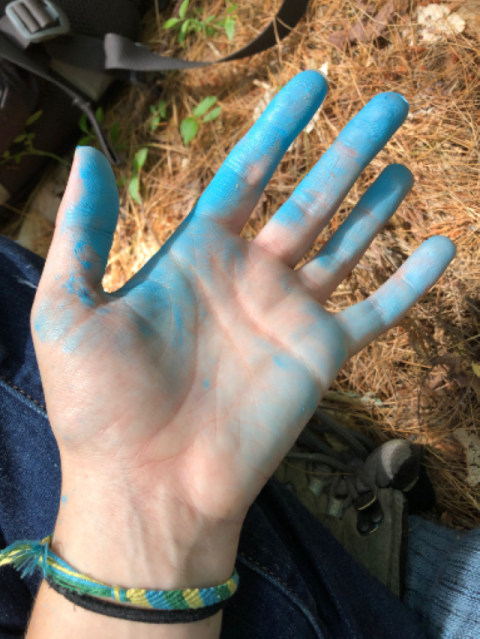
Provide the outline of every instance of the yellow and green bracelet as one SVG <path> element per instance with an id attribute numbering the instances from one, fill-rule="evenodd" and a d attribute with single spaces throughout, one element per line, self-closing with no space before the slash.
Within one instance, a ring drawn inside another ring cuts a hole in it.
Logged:
<path id="1" fill-rule="evenodd" d="M 50 545 L 53 534 L 40 541 L 23 540 L 15 542 L 0 552 L 0 566 L 11 564 L 18 570 L 22 570 L 22 578 L 32 573 L 37 566 L 42 568 L 44 577 L 50 586 L 69 600 L 89 610 L 110 616 L 136 621 L 158 623 L 184 623 L 198 620 L 211 616 L 220 610 L 236 591 L 239 583 L 239 576 L 236 568 L 226 583 L 207 588 L 189 588 L 165 591 L 133 588 L 127 589 L 117 586 L 111 586 L 78 572 L 51 551 Z M 139 608 L 122 606 L 97 597 L 108 598 L 120 603 L 124 602 L 133 604 Z"/>

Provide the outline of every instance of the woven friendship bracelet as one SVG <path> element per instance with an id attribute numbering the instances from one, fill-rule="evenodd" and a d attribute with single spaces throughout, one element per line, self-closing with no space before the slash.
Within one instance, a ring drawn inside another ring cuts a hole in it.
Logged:
<path id="1" fill-rule="evenodd" d="M 165 623 L 182 623 L 199 620 L 215 614 L 237 590 L 239 581 L 238 573 L 235 568 L 232 575 L 224 584 L 208 588 L 189 588 L 166 591 L 138 589 L 125 589 L 118 586 L 111 586 L 78 572 L 51 551 L 50 545 L 53 534 L 40 541 L 23 540 L 15 542 L 0 552 L 0 566 L 11 564 L 18 570 L 23 570 L 21 577 L 31 574 L 37 566 L 42 568 L 44 577 L 49 585 L 72 602 L 90 610 L 111 616 L 141 621 Z M 105 597 L 120 603 L 124 602 L 133 604 L 139 608 L 126 607 L 94 598 Z"/>

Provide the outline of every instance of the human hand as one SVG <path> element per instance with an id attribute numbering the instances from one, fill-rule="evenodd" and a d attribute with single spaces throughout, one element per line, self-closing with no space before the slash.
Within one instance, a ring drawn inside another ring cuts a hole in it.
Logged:
<path id="1" fill-rule="evenodd" d="M 192 211 L 161 250 L 121 289 L 108 295 L 101 286 L 118 214 L 118 194 L 111 168 L 101 153 L 86 147 L 78 149 L 32 314 L 32 327 L 51 425 L 59 447 L 66 486 L 77 496 L 75 509 L 79 517 L 86 502 L 95 509 L 86 489 L 99 491 L 94 503 L 108 510 L 113 529 L 116 511 L 99 492 L 107 493 L 118 509 L 130 503 L 129 517 L 135 517 L 137 531 L 148 529 L 149 541 L 168 538 L 169 557 L 177 553 L 174 538 L 209 558 L 222 544 L 221 539 L 236 539 L 250 504 L 288 451 L 346 360 L 399 321 L 412 305 L 437 281 L 456 253 L 449 239 L 434 236 L 422 245 L 386 284 L 364 301 L 334 315 L 322 305 L 359 260 L 366 248 L 412 187 L 412 174 L 400 164 L 387 167 L 369 188 L 346 221 L 315 258 L 298 270 L 294 270 L 366 166 L 405 120 L 409 106 L 401 96 L 390 92 L 377 95 L 351 122 L 260 233 L 251 243 L 239 237 L 240 233 L 285 151 L 319 108 L 328 89 L 324 77 L 310 70 L 296 76 L 277 96 L 247 135 L 237 144 Z M 200 534 L 210 538 L 208 549 L 193 539 Z M 236 554 L 225 550 L 229 564 Z M 67 519 L 67 505 L 59 513 Z"/>

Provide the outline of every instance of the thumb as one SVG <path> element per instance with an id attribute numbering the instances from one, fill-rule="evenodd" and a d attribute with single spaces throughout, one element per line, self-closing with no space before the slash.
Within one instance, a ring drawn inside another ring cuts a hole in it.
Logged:
<path id="1" fill-rule="evenodd" d="M 103 278 L 118 218 L 119 200 L 117 188 L 113 172 L 105 156 L 94 148 L 82 146 L 76 149 L 73 165 L 57 217 L 56 227 L 41 283 L 39 287 L 51 293 L 56 289 L 61 288 L 67 293 L 77 295 L 82 302 L 90 306 L 94 305 L 91 293 L 99 289 Z"/>

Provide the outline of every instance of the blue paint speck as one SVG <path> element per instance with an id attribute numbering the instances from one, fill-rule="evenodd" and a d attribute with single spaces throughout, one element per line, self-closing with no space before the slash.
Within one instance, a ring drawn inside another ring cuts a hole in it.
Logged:
<path id="1" fill-rule="evenodd" d="M 74 251 L 77 258 L 80 262 L 84 268 L 89 269 L 92 267 L 92 261 L 87 258 L 88 251 L 89 245 L 87 241 L 81 239 L 76 245 Z"/>
<path id="2" fill-rule="evenodd" d="M 64 284 L 62 288 L 66 288 L 67 292 L 72 294 L 75 293 L 75 278 L 74 276 L 70 276 L 70 277 Z"/>
<path id="3" fill-rule="evenodd" d="M 78 292 L 78 295 L 80 299 L 83 304 L 90 307 L 94 307 L 95 303 L 89 292 L 86 288 L 82 287 L 81 286 Z"/>
<path id="4" fill-rule="evenodd" d="M 279 367 L 283 369 L 287 368 L 287 367 L 286 363 L 282 357 L 277 355 L 273 355 L 272 357 L 272 361 Z"/>

